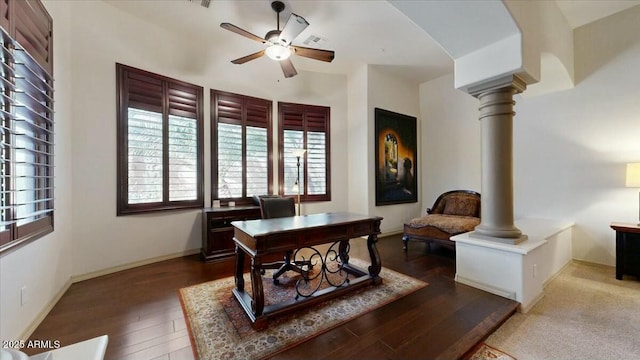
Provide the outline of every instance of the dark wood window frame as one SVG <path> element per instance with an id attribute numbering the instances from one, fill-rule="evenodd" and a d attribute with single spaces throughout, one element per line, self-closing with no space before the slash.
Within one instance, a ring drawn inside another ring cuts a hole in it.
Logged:
<path id="1" fill-rule="evenodd" d="M 218 122 L 231 124 L 242 125 L 242 140 L 246 138 L 246 129 L 248 124 L 258 127 L 266 126 L 267 136 L 267 167 L 268 193 L 273 194 L 273 145 L 272 114 L 272 101 L 254 97 L 211 89 L 211 156 L 212 160 L 211 173 L 211 200 L 219 200 L 223 203 L 233 200 L 238 205 L 251 204 L 253 194 L 247 193 L 247 143 L 243 140 L 242 145 L 242 195 L 238 197 L 229 197 L 223 198 L 219 197 L 219 180 L 218 169 L 219 165 L 218 142 Z"/>
<path id="2" fill-rule="evenodd" d="M 330 161 L 331 157 L 330 134 L 330 107 L 281 102 L 278 102 L 278 135 L 280 139 L 278 149 L 279 161 L 278 166 L 279 178 L 279 182 L 278 186 L 280 195 L 295 195 L 285 189 L 285 157 L 293 158 L 293 154 L 285 154 L 284 144 L 285 142 L 284 130 L 296 130 L 303 131 L 303 135 L 304 147 L 307 151 L 301 161 L 300 171 L 304 187 L 301 189 L 300 202 L 321 201 L 331 201 L 331 168 Z M 308 156 L 309 158 L 308 131 L 325 132 L 325 165 L 326 171 L 325 176 L 326 186 L 326 190 L 324 194 L 309 194 L 309 182 L 303 179 L 309 179 Z"/>
<path id="3" fill-rule="evenodd" d="M 53 28 L 52 19 L 41 2 L 36 0 L 3 0 L 0 4 L 0 56 L 2 64 L 2 80 L 0 84 L 0 112 L 2 161 L 0 165 L 1 172 L 0 207 L 1 211 L 0 242 L 0 253 L 41 237 L 54 230 L 54 145 L 53 54 Z"/>
<path id="4" fill-rule="evenodd" d="M 118 134 L 117 151 L 118 155 L 117 194 L 117 216 L 157 211 L 196 208 L 202 208 L 204 204 L 204 163 L 203 88 L 192 84 L 121 64 L 116 64 L 117 84 L 117 112 Z M 132 108 L 162 113 L 162 201 L 146 202 L 130 204 L 128 198 L 129 193 L 128 132 L 128 109 L 132 103 Z M 169 178 L 170 169 L 169 160 L 169 115 L 182 116 L 191 118 L 195 115 L 197 136 L 196 185 L 196 198 L 188 200 L 170 200 L 169 186 L 171 186 Z"/>

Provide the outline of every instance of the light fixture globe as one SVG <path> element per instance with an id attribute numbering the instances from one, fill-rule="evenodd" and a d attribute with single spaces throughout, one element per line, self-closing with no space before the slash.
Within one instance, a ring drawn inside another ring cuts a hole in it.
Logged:
<path id="1" fill-rule="evenodd" d="M 283 46 L 278 44 L 274 44 L 265 49 L 265 54 L 270 58 L 277 61 L 284 60 L 290 57 L 291 53 L 291 49 L 288 47 Z"/>

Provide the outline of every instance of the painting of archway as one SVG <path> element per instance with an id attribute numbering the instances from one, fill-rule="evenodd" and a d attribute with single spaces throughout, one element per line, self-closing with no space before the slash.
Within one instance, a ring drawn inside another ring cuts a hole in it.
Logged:
<path id="1" fill-rule="evenodd" d="M 375 108 L 375 150 L 376 178 L 376 206 L 404 203 L 417 202 L 417 146 L 416 117 L 405 115 L 382 109 Z"/>

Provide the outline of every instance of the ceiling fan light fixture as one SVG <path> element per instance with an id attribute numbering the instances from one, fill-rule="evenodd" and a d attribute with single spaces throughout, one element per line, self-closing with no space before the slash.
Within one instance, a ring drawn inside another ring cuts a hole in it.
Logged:
<path id="1" fill-rule="evenodd" d="M 265 54 L 270 58 L 277 61 L 285 60 L 285 59 L 289 58 L 292 52 L 290 48 L 277 44 L 273 44 L 265 49 Z"/>

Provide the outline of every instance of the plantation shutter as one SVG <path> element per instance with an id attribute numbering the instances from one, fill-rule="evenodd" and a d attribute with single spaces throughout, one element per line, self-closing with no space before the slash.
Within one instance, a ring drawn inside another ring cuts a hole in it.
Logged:
<path id="1" fill-rule="evenodd" d="M 214 199 L 241 199 L 250 197 L 255 194 L 268 194 L 270 189 L 269 182 L 270 176 L 269 151 L 271 141 L 269 132 L 271 117 L 271 102 L 267 100 L 249 97 L 241 95 L 212 90 L 212 106 L 215 124 L 212 124 L 212 137 L 216 145 L 213 158 L 212 195 Z"/>
<path id="2" fill-rule="evenodd" d="M 307 161 L 307 169 L 308 183 L 306 183 L 306 193 L 310 196 L 327 194 L 327 180 L 328 168 L 327 164 L 328 142 L 328 125 L 329 109 L 323 107 L 307 106 L 305 115 L 306 121 L 306 145 L 307 151 L 306 155 Z"/>
<path id="3" fill-rule="evenodd" d="M 284 130 L 283 135 L 283 151 L 284 173 L 284 195 L 297 195 L 298 191 L 293 187 L 298 177 L 297 157 L 292 155 L 293 150 L 298 149 L 306 149 L 304 138 L 304 106 L 293 104 L 279 104 L 280 108 L 280 115 Z M 300 157 L 300 184 L 306 184 L 305 177 L 305 157 Z M 302 195 L 306 194 L 302 186 L 299 191 Z"/>
<path id="4" fill-rule="evenodd" d="M 127 180 L 126 184 L 127 204 L 162 203 L 163 197 L 163 85 L 161 80 L 150 76 L 144 75 L 134 71 L 124 70 L 126 92 L 128 96 L 126 107 L 127 111 L 127 120 L 126 124 L 127 132 L 126 146 L 127 152 Z"/>
<path id="5" fill-rule="evenodd" d="M 53 153 L 54 149 L 53 88 L 51 49 L 52 39 L 52 22 L 41 3 L 36 1 L 10 1 L 0 0 L 1 43 L 0 56 L 2 64 L 0 90 L 0 129 L 2 161 L 0 165 L 0 212 L 0 251 L 26 240 L 36 238 L 53 230 L 54 188 Z"/>
<path id="6" fill-rule="evenodd" d="M 330 170 L 328 161 L 329 155 L 329 124 L 330 108 L 319 106 L 285 103 L 279 103 L 279 110 L 282 139 L 282 147 L 281 192 L 286 195 L 297 195 L 294 185 L 298 176 L 297 157 L 291 153 L 296 149 L 307 149 L 305 155 L 300 158 L 300 174 L 301 194 L 304 200 L 330 200 L 329 181 Z"/>
<path id="7" fill-rule="evenodd" d="M 169 201 L 192 201 L 198 199 L 198 145 L 198 94 L 195 89 L 182 86 L 177 84 L 169 83 L 168 88 L 169 110 L 168 125 L 169 167 L 168 171 L 169 183 Z"/>
<path id="8" fill-rule="evenodd" d="M 119 207 L 118 214 L 173 208 L 181 208 L 202 206 L 203 194 L 201 175 L 203 167 L 202 160 L 202 135 L 201 114 L 202 88 L 137 69 L 117 64 L 119 74 L 121 103 L 120 107 L 123 131 L 122 143 L 118 146 L 120 166 Z"/>

